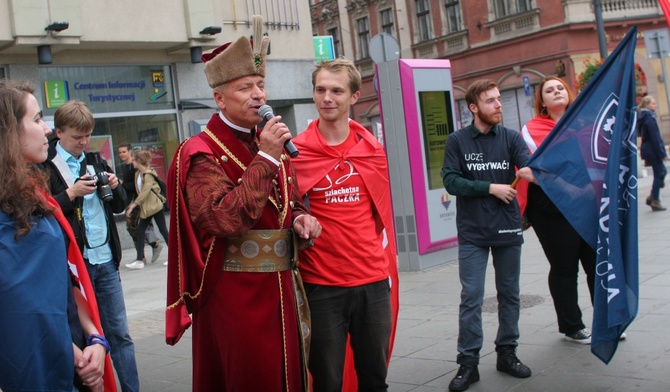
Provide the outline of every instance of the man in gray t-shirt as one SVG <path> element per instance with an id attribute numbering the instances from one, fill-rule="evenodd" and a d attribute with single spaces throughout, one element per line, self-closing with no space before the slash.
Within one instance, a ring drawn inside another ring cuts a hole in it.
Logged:
<path id="1" fill-rule="evenodd" d="M 457 196 L 457 225 L 459 244 L 459 275 L 462 287 L 459 312 L 458 363 L 460 368 L 448 387 L 452 391 L 463 391 L 479 379 L 478 367 L 479 355 L 483 342 L 481 310 L 484 294 L 486 270 L 490 252 L 493 259 L 499 304 L 498 308 L 499 326 L 495 341 L 497 356 L 497 369 L 519 378 L 529 377 L 532 371 L 516 357 L 519 334 L 518 324 L 520 307 L 519 286 L 521 245 L 523 240 L 519 208 L 515 198 L 517 192 L 509 185 L 515 179 L 515 167 L 519 168 L 525 165 L 530 156 L 526 145 L 518 132 L 499 125 L 502 119 L 501 98 L 496 83 L 490 80 L 482 80 L 472 83 L 466 92 L 466 101 L 474 117 L 473 123 L 449 136 L 446 144 L 442 175 L 444 186 L 450 194 Z"/>

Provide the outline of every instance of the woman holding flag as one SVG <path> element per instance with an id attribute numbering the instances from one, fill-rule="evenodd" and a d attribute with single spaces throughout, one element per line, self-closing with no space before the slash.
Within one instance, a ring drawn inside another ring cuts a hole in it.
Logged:
<path id="1" fill-rule="evenodd" d="M 581 310 L 578 303 L 578 275 L 580 262 L 585 272 L 592 303 L 594 291 L 596 253 L 578 233 L 544 192 L 537 184 L 521 181 L 517 187 L 520 210 L 534 229 L 550 265 L 548 282 L 556 313 L 560 332 L 564 334 L 565 340 L 581 344 L 591 344 L 591 332 L 583 323 Z M 575 98 L 564 81 L 556 77 L 547 77 L 539 84 L 536 91 L 535 108 L 536 117 L 530 120 L 522 129 L 522 135 L 532 154 L 537 149 L 573 102 Z"/>
<path id="2" fill-rule="evenodd" d="M 116 391 L 116 386 L 107 353 L 111 347 L 102 335 L 95 297 L 72 231 L 55 201 L 49 196 L 45 174 L 34 165 L 47 159 L 47 136 L 52 132 L 43 120 L 41 110 L 30 86 L 24 82 L 0 82 L 0 138 L 4 141 L 0 145 L 0 212 L 0 320 L 0 391 L 71 391 L 75 390 Z"/>

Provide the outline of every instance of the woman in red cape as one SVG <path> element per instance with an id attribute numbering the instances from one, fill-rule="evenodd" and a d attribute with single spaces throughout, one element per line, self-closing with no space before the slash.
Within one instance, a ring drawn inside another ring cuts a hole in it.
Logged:
<path id="1" fill-rule="evenodd" d="M 584 270 L 592 301 L 594 291 L 596 253 L 577 232 L 555 205 L 538 185 L 521 180 L 517 186 L 518 192 L 517 198 L 521 211 L 535 231 L 550 265 L 548 282 L 557 317 L 559 332 L 563 334 L 565 340 L 581 344 L 591 344 L 591 332 L 583 323 L 581 310 L 578 303 L 578 276 L 580 262 Z M 535 106 L 536 117 L 526 124 L 521 132 L 531 152 L 534 153 L 575 99 L 564 81 L 556 77 L 550 77 L 545 79 L 538 85 Z M 545 154 L 550 154 L 552 150 L 545 150 Z"/>

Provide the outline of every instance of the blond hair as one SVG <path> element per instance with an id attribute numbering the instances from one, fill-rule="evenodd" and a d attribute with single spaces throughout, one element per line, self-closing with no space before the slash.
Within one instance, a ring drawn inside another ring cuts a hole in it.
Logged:
<path id="1" fill-rule="evenodd" d="M 314 89 L 316 86 L 316 79 L 318 74 L 322 69 L 333 73 L 343 71 L 347 72 L 349 78 L 349 82 L 348 84 L 352 94 L 360 90 L 361 84 L 361 77 L 360 73 L 352 61 L 344 58 L 340 58 L 332 60 L 324 61 L 316 66 L 312 73 L 312 84 Z"/>
<path id="2" fill-rule="evenodd" d="M 148 167 L 151 160 L 151 152 L 146 150 L 134 150 L 132 154 L 133 159 L 134 159 L 139 163 L 144 166 Z"/>
<path id="3" fill-rule="evenodd" d="M 637 108 L 640 109 L 642 109 L 647 108 L 647 107 L 651 102 L 654 98 L 650 95 L 647 95 L 643 97 L 638 104 Z"/>
<path id="4" fill-rule="evenodd" d="M 66 128 L 71 128 L 78 131 L 89 131 L 93 129 L 95 124 L 95 121 L 92 113 L 83 101 L 71 100 L 65 103 L 57 109 L 54 115 L 54 127 L 63 130 Z"/>

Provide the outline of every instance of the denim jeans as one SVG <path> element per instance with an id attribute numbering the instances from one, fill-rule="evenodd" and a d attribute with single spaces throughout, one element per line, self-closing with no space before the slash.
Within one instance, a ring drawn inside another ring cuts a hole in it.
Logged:
<path id="1" fill-rule="evenodd" d="M 489 249 L 492 254 L 498 303 L 498 330 L 495 342 L 496 346 L 518 346 L 519 330 L 518 325 L 520 309 L 519 286 L 521 245 L 496 247 L 482 247 L 470 244 L 461 244 L 459 248 L 459 275 L 462 287 L 459 311 L 459 333 L 457 347 L 459 353 L 457 359 L 459 365 L 473 366 L 479 364 L 479 353 L 483 343 L 482 318 L 481 314 L 485 290 L 485 280 L 489 254 Z"/>
<path id="2" fill-rule="evenodd" d="M 139 391 L 139 379 L 137 369 L 134 344 L 130 336 L 125 305 L 119 273 L 112 260 L 106 263 L 93 265 L 86 262 L 87 269 L 95 292 L 105 337 L 109 341 L 111 348 L 110 354 L 123 392 L 134 392 Z"/>
<path id="3" fill-rule="evenodd" d="M 653 176 L 653 181 L 652 186 L 651 195 L 654 200 L 659 200 L 660 195 L 660 191 L 661 185 L 664 181 L 667 171 L 664 161 L 661 159 L 655 159 L 650 161 L 652 166 Z"/>
<path id="4" fill-rule="evenodd" d="M 392 321 L 390 298 L 390 288 L 387 280 L 355 287 L 339 287 L 305 284 L 311 314 L 312 330 L 309 363 L 309 369 L 313 377 L 313 388 L 314 392 L 341 391 L 347 336 L 350 335 L 350 341 L 354 356 L 359 391 L 385 391 L 389 388 L 386 382 L 390 336 Z"/>

